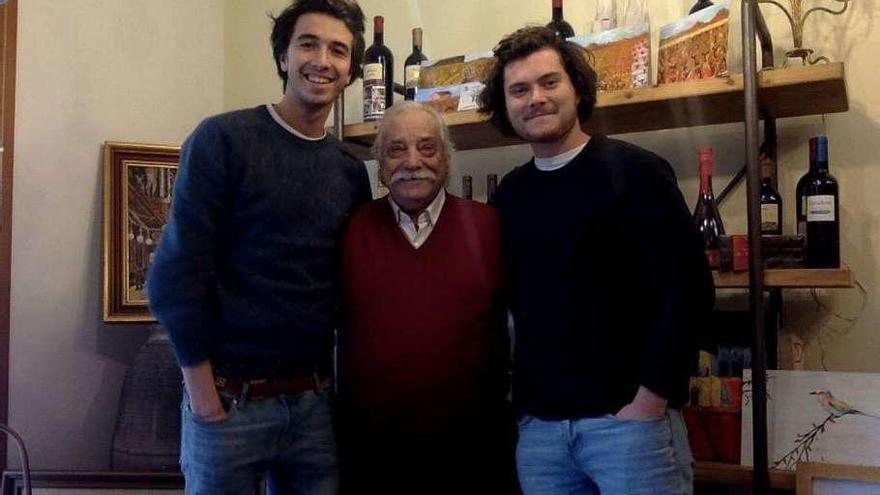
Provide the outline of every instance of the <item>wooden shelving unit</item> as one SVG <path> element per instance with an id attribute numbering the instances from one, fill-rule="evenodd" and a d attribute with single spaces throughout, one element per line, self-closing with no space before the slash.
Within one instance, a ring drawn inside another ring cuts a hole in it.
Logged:
<path id="1" fill-rule="evenodd" d="M 753 471 L 751 467 L 725 463 L 701 461 L 696 463 L 694 474 L 696 482 L 740 486 L 753 486 Z M 796 479 L 795 472 L 771 469 L 769 473 L 770 477 L 770 485 L 773 489 L 795 491 Z"/>
<path id="2" fill-rule="evenodd" d="M 593 117 L 584 125 L 588 133 L 615 134 L 739 122 L 743 121 L 743 78 L 740 73 L 728 77 L 685 83 L 669 84 L 638 89 L 600 93 Z M 849 109 L 843 63 L 834 63 L 809 66 L 764 70 L 759 73 L 758 81 L 761 101 L 769 116 L 776 118 L 843 112 Z M 457 149 L 464 150 L 488 148 L 522 143 L 517 139 L 501 135 L 476 110 L 445 114 Z M 354 145 L 353 150 L 363 157 L 375 138 L 378 122 L 363 122 L 344 126 L 345 141 Z"/>
<path id="3" fill-rule="evenodd" d="M 764 273 L 764 284 L 766 288 L 850 288 L 854 286 L 852 273 L 848 268 L 842 267 L 838 269 L 766 269 Z M 740 272 L 736 273 L 730 272 L 721 273 L 716 271 L 713 275 L 716 288 L 749 288 L 749 272 Z"/>

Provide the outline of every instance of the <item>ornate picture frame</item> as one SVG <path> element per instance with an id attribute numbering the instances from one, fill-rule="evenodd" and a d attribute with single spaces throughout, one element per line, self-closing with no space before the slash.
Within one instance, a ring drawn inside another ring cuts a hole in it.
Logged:
<path id="1" fill-rule="evenodd" d="M 170 211 L 171 196 L 181 149 L 177 146 L 113 142 L 105 142 L 103 148 L 104 163 L 103 180 L 103 293 L 102 310 L 104 323 L 156 322 L 149 311 L 145 283 L 146 273 Z"/>

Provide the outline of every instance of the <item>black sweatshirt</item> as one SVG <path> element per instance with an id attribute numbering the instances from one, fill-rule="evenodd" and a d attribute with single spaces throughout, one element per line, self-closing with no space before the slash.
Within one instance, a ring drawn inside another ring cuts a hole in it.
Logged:
<path id="1" fill-rule="evenodd" d="M 714 288 L 700 240 L 669 163 L 656 155 L 631 144 L 594 135 L 582 152 L 560 170 L 540 171 L 532 161 L 510 172 L 498 187 L 497 202 L 502 218 L 503 246 L 516 332 L 514 364 L 514 399 L 520 412 L 548 419 L 569 419 L 612 414 L 632 400 L 640 384 L 668 399 L 671 407 L 686 402 L 688 377 L 696 364 L 695 330 L 705 320 L 714 302 Z"/>

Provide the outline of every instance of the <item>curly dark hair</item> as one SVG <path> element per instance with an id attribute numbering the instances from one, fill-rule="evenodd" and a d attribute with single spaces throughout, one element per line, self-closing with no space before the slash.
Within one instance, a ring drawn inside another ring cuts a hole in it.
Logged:
<path id="1" fill-rule="evenodd" d="M 288 76 L 281 66 L 281 61 L 288 48 L 298 19 L 304 14 L 315 13 L 325 14 L 342 21 L 353 35 L 353 41 L 351 49 L 351 64 L 349 85 L 362 75 L 361 67 L 365 48 L 364 32 L 365 28 L 365 15 L 355 0 L 294 0 L 279 16 L 269 16 L 274 21 L 270 39 L 278 75 L 283 80 L 283 89 L 286 89 Z"/>
<path id="2" fill-rule="evenodd" d="M 517 136 L 508 117 L 505 99 L 504 72 L 506 66 L 512 62 L 525 58 L 545 48 L 549 48 L 557 52 L 577 94 L 580 98 L 577 108 L 577 114 L 581 124 L 590 118 L 596 99 L 597 75 L 587 62 L 585 51 L 580 46 L 558 37 L 554 31 L 545 27 L 524 27 L 503 38 L 494 49 L 495 62 L 484 82 L 485 86 L 478 98 L 481 113 L 489 115 L 491 123 L 507 136 Z"/>

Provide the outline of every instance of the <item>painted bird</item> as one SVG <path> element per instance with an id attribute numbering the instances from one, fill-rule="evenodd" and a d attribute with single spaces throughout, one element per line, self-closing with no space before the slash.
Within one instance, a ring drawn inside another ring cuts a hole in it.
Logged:
<path id="1" fill-rule="evenodd" d="M 839 418 L 848 415 L 860 415 L 880 419 L 880 416 L 862 411 L 855 408 L 845 401 L 834 398 L 830 390 L 823 389 L 819 389 L 809 393 L 817 396 L 818 401 L 825 411 L 834 417 Z"/>

